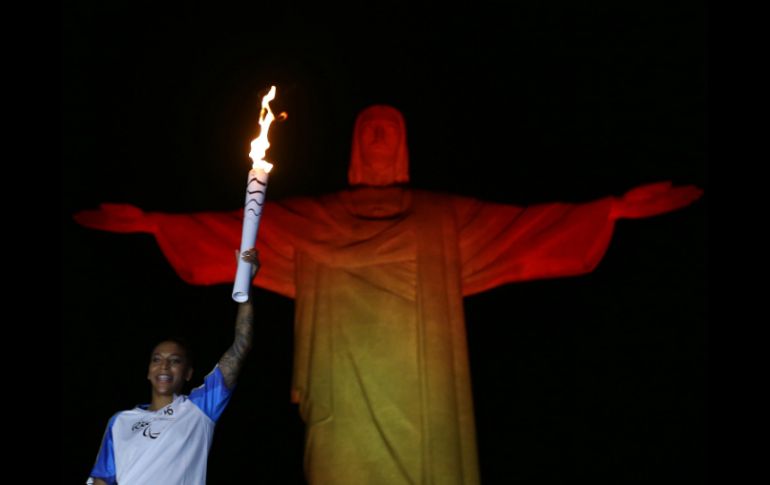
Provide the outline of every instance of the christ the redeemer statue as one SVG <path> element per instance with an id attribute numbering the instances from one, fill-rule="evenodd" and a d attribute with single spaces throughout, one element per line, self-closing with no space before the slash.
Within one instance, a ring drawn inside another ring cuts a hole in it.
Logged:
<path id="1" fill-rule="evenodd" d="M 586 203 L 551 203 L 522 207 L 485 202 L 466 197 L 410 189 L 405 122 L 400 112 L 392 107 L 379 105 L 365 109 L 356 120 L 349 173 L 350 189 L 316 198 L 294 198 L 265 204 L 257 245 L 263 268 L 253 284 L 295 299 L 295 338 L 292 395 L 307 426 L 304 468 L 310 484 L 477 484 L 479 480 L 471 386 L 462 298 L 508 283 L 591 273 L 606 253 L 616 219 L 649 217 L 684 207 L 699 197 L 702 191 L 694 186 L 674 187 L 665 182 L 638 187 L 620 198 L 610 196 Z M 115 232 L 147 232 L 153 234 L 165 256 L 183 280 L 194 285 L 233 283 L 234 271 L 232 250 L 240 245 L 243 210 L 178 214 L 147 212 L 126 204 L 103 204 L 99 209 L 80 212 L 74 217 L 83 226 Z"/>

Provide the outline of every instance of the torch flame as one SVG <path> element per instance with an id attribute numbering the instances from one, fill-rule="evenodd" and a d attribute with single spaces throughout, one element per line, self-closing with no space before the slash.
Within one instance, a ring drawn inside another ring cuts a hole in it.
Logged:
<path id="1" fill-rule="evenodd" d="M 276 119 L 268 103 L 275 98 L 276 87 L 272 85 L 267 94 L 262 98 L 259 124 L 261 128 L 259 136 L 251 142 L 251 151 L 249 156 L 253 161 L 253 169 L 261 168 L 265 173 L 269 173 L 273 165 L 264 159 L 266 151 L 270 145 L 267 137 L 271 123 Z M 286 119 L 285 113 L 281 113 L 278 119 Z"/>

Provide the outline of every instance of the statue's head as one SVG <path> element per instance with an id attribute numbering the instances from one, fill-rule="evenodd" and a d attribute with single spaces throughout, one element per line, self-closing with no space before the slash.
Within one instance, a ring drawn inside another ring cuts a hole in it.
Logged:
<path id="1" fill-rule="evenodd" d="M 406 139 L 406 130 L 403 115 L 395 108 L 385 105 L 374 105 L 363 110 L 357 117 L 354 130 L 352 145 L 351 161 L 348 174 L 349 184 L 354 185 L 384 186 L 409 182 L 408 163 L 408 153 Z"/>

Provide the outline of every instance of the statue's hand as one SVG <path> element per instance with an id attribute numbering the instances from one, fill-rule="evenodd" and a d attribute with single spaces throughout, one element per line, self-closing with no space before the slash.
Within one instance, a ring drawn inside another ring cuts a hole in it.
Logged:
<path id="1" fill-rule="evenodd" d="M 80 224 L 86 227 L 124 233 L 145 231 L 151 233 L 154 227 L 150 214 L 145 213 L 139 208 L 129 204 L 106 203 L 102 203 L 98 209 L 94 210 L 84 210 L 74 214 L 73 218 Z"/>
<path id="2" fill-rule="evenodd" d="M 621 198 L 614 199 L 610 215 L 611 219 L 628 218 L 643 218 L 665 213 L 687 206 L 697 199 L 703 194 L 703 190 L 693 185 L 673 187 L 670 181 L 665 181 L 641 186 L 630 190 Z"/>

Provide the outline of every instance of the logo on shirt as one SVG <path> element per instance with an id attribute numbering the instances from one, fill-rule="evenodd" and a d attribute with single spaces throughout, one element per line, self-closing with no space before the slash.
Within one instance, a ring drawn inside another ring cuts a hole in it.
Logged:
<path id="1" fill-rule="evenodd" d="M 151 427 L 152 421 L 141 420 L 135 423 L 134 423 L 132 427 L 132 431 L 136 432 L 141 430 L 143 435 L 143 436 L 147 437 L 151 439 L 155 439 L 159 436 L 160 432 L 153 432 Z"/>
<path id="2" fill-rule="evenodd" d="M 156 439 L 167 426 L 170 419 L 165 416 L 173 416 L 174 412 L 173 408 L 170 406 L 162 410 L 162 416 L 153 417 L 149 419 L 142 419 L 134 423 L 131 428 L 132 432 L 137 432 L 141 431 L 142 435 L 150 439 Z"/>

